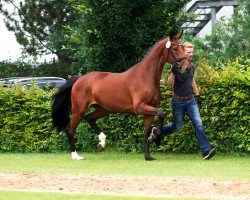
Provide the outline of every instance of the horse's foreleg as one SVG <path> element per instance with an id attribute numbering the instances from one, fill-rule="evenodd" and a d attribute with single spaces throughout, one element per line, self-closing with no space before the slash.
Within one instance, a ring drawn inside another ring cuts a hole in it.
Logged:
<path id="1" fill-rule="evenodd" d="M 156 109 L 158 120 L 157 129 L 154 131 L 153 129 L 154 135 L 151 136 L 147 139 L 151 142 L 153 142 L 158 141 L 156 142 L 160 144 L 162 130 L 163 124 L 165 117 L 164 113 L 160 110 Z"/>
<path id="2" fill-rule="evenodd" d="M 154 118 L 154 116 L 144 116 L 144 157 L 146 161 L 150 161 L 155 160 L 154 158 L 150 156 L 150 143 L 148 139 L 150 135 L 151 127 L 152 122 Z"/>
<path id="3" fill-rule="evenodd" d="M 100 151 L 104 149 L 106 144 L 106 136 L 100 129 L 97 125 L 96 122 L 98 119 L 108 115 L 110 112 L 101 107 L 96 107 L 96 110 L 93 112 L 85 116 L 85 120 L 88 122 L 91 127 L 96 133 L 98 136 L 99 142 L 97 146 L 98 150 Z"/>
<path id="4" fill-rule="evenodd" d="M 81 160 L 84 158 L 80 156 L 79 156 L 76 151 L 75 138 L 75 131 L 77 127 L 79 124 L 81 118 L 79 117 L 81 116 L 76 115 L 72 115 L 72 117 L 70 121 L 70 123 L 67 129 L 66 128 L 66 132 L 67 134 L 70 147 L 72 159 L 77 160 Z"/>
<path id="5" fill-rule="evenodd" d="M 161 132 L 162 132 L 162 128 L 165 117 L 164 113 L 160 110 L 159 110 L 154 107 L 144 103 L 141 103 L 137 110 L 138 114 L 146 115 L 150 115 L 157 116 L 159 121 L 158 122 L 156 133 L 152 136 L 148 137 L 148 141 L 150 142 L 154 142 L 155 141 L 159 138 L 160 138 Z"/>
<path id="6" fill-rule="evenodd" d="M 144 132 L 144 155 L 146 160 L 153 160 L 149 153 L 149 144 L 152 142 L 156 141 L 161 138 L 160 137 L 162 130 L 163 123 L 165 116 L 163 112 L 159 110 L 154 107 L 143 102 L 143 103 L 140 104 L 137 109 L 137 114 L 141 114 L 149 117 L 145 117 L 144 124 L 145 129 Z M 154 116 L 157 116 L 159 120 L 159 122 L 157 126 L 157 130 L 155 135 L 151 136 L 150 137 L 151 126 Z"/>

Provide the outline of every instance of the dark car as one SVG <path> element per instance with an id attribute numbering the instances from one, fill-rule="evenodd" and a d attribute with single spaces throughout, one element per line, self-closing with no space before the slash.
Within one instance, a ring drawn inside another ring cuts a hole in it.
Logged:
<path id="1" fill-rule="evenodd" d="M 5 87 L 13 87 L 22 86 L 26 88 L 30 88 L 32 85 L 33 84 L 37 85 L 39 88 L 44 89 L 49 89 L 58 88 L 62 86 L 66 81 L 66 79 L 58 77 L 11 77 L 13 78 L 8 78 L 0 79 L 0 84 L 1 84 Z"/>

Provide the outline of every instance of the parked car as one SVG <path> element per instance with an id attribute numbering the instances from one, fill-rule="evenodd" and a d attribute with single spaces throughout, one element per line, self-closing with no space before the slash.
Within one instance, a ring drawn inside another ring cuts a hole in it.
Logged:
<path id="1" fill-rule="evenodd" d="M 13 87 L 22 86 L 26 88 L 30 88 L 31 87 L 33 83 L 42 89 L 49 89 L 58 88 L 62 86 L 66 81 L 66 79 L 58 77 L 10 77 L 12 78 L 8 78 L 0 79 L 0 84 L 1 84 L 5 87 Z"/>

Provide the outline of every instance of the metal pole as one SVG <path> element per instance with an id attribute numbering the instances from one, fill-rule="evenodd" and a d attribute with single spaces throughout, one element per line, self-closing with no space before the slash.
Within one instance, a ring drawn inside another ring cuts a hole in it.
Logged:
<path id="1" fill-rule="evenodd" d="M 217 20 L 216 17 L 216 9 L 217 8 L 213 7 L 211 9 L 211 15 L 212 23 L 212 27 L 214 27 L 214 25 L 215 25 Z"/>
<path id="2" fill-rule="evenodd" d="M 212 25 L 212 31 L 217 21 L 216 16 L 216 7 L 212 7 L 211 9 L 211 13 Z"/>

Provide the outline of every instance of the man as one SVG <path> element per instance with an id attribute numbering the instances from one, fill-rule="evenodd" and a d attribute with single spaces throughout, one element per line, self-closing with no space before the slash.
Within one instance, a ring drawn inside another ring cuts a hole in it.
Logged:
<path id="1" fill-rule="evenodd" d="M 212 148 L 205 133 L 204 129 L 197 104 L 201 104 L 201 101 L 198 89 L 194 79 L 194 73 L 195 67 L 192 62 L 192 67 L 187 75 L 181 76 L 172 66 L 172 72 L 168 79 L 168 85 L 174 88 L 174 93 L 172 99 L 172 103 L 171 103 L 173 115 L 173 122 L 169 124 L 163 126 L 161 138 L 160 136 L 155 142 L 158 147 L 162 138 L 173 133 L 180 131 L 183 127 L 184 115 L 187 114 L 191 120 L 196 132 L 204 160 L 212 158 L 215 154 L 215 149 Z M 187 59 L 192 60 L 194 49 L 194 45 L 186 42 L 184 45 L 185 52 Z M 193 92 L 196 97 L 196 101 L 193 96 Z M 154 131 L 157 129 L 155 128 L 152 130 Z"/>

